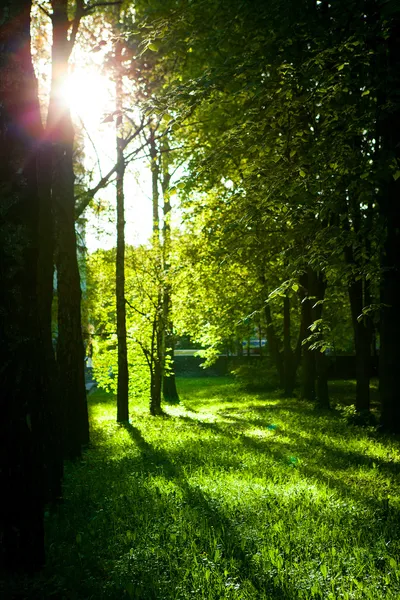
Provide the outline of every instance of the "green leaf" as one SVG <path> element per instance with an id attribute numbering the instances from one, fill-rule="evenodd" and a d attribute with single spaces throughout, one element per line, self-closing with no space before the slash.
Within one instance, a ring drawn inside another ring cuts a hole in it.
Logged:
<path id="1" fill-rule="evenodd" d="M 303 178 L 307 175 L 306 174 L 304 170 L 300 170 L 299 173 L 302 178 Z"/>
<path id="2" fill-rule="evenodd" d="M 370 90 L 366 90 L 362 92 L 361 97 L 362 97 L 366 96 L 370 94 Z"/>
<path id="3" fill-rule="evenodd" d="M 326 565 L 325 564 L 321 564 L 320 566 L 320 570 L 324 578 L 328 577 L 327 576 L 328 570 Z"/>
<path id="4" fill-rule="evenodd" d="M 396 182 L 398 178 L 399 180 L 400 176 L 400 170 L 399 170 L 397 171 L 393 174 L 393 177 Z"/>
<path id="5" fill-rule="evenodd" d="M 159 45 L 155 43 L 152 43 L 148 45 L 148 49 L 152 51 L 157 52 L 159 48 Z"/>
<path id="6" fill-rule="evenodd" d="M 299 285 L 296 283 L 295 282 L 292 286 L 292 290 L 295 292 L 297 292 L 299 288 Z"/>

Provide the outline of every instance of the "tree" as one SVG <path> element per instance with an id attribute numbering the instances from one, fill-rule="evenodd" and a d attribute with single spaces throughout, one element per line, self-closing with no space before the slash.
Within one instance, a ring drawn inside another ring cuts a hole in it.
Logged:
<path id="1" fill-rule="evenodd" d="M 116 131 L 117 153 L 116 191 L 117 209 L 117 243 L 116 266 L 116 294 L 117 316 L 118 358 L 117 417 L 118 422 L 129 422 L 129 399 L 128 395 L 129 381 L 126 330 L 125 278 L 125 228 L 124 205 L 124 178 L 125 168 L 123 126 L 123 110 L 122 99 L 123 93 L 122 70 L 122 41 L 118 39 L 115 45 L 115 60 L 116 66 L 115 75 L 116 97 Z"/>
<path id="2" fill-rule="evenodd" d="M 2 276 L 0 299 L 1 360 L 2 424 L 0 433 L 1 455 L 0 479 L 2 491 L 1 508 L 1 531 L 5 566 L 11 570 L 31 571 L 39 568 L 44 562 L 43 508 L 45 499 L 44 480 L 44 465 L 48 463 L 46 437 L 46 403 L 49 384 L 49 374 L 41 355 L 42 348 L 47 353 L 44 337 L 46 326 L 44 322 L 44 289 L 38 295 L 38 285 L 45 282 L 39 279 L 39 269 L 45 258 L 39 240 L 39 215 L 41 210 L 38 180 L 39 149 L 42 132 L 36 82 L 30 52 L 30 1 L 7 2 L 3 8 L 0 29 L 2 52 L 0 67 L 0 86 L 1 104 L 0 127 L 2 138 L 0 172 L 0 193 L 2 220 L 0 265 Z M 40 226 L 45 227 L 45 215 Z"/>

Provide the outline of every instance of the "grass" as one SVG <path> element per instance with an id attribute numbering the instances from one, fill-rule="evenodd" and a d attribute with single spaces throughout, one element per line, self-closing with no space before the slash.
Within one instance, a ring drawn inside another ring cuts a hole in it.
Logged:
<path id="1" fill-rule="evenodd" d="M 373 430 L 346 425 L 339 413 L 316 412 L 312 405 L 294 400 L 283 400 L 272 394 L 245 394 L 234 381 L 226 378 L 178 379 L 181 404 L 166 407 L 168 418 L 149 418 L 146 401 L 132 401 L 131 424 L 125 427 L 115 424 L 115 399 L 99 390 L 90 396 L 92 445 L 81 462 L 68 465 L 65 482 L 65 500 L 56 513 L 47 517 L 48 564 L 44 572 L 21 591 L 19 598 L 179 600 L 279 600 L 311 599 L 332 600 L 398 600 L 400 596 L 400 441 L 379 435 Z"/>

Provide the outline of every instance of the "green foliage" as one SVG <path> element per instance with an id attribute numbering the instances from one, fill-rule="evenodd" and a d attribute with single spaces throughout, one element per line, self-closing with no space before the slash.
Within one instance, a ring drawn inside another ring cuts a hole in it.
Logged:
<path id="1" fill-rule="evenodd" d="M 152 351 L 154 324 L 161 309 L 159 294 L 162 272 L 155 251 L 144 247 L 134 248 L 129 246 L 126 250 L 126 281 L 128 362 L 130 378 L 130 396 L 137 396 L 149 391 L 150 379 L 149 361 Z M 88 257 L 88 312 L 92 321 L 93 331 L 93 360 L 94 376 L 101 387 L 116 394 L 117 378 L 117 349 L 115 287 L 115 250 L 105 251 L 99 250 Z"/>
<path id="2" fill-rule="evenodd" d="M 271 358 L 252 357 L 251 359 L 244 362 L 238 359 L 231 370 L 231 373 L 242 387 L 243 386 L 246 391 L 252 392 L 271 390 L 275 390 L 280 386 L 275 367 L 271 363 Z"/>

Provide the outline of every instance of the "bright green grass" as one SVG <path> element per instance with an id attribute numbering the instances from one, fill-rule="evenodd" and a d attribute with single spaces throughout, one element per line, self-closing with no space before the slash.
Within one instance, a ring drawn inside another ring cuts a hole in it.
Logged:
<path id="1" fill-rule="evenodd" d="M 176 600 L 185 599 L 229 600 L 282 599 L 398 600 L 400 596 L 400 441 L 383 437 L 369 430 L 348 426 L 336 414 L 318 413 L 308 404 L 267 395 L 244 394 L 234 382 L 225 378 L 179 379 L 181 405 L 165 407 L 170 418 L 149 418 L 146 403 L 132 403 L 131 425 L 123 428 L 115 423 L 115 399 L 99 391 L 91 395 L 92 446 L 81 463 L 67 467 L 64 504 L 47 520 L 48 566 L 40 579 L 31 588 L 29 598 Z"/>

